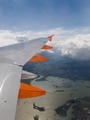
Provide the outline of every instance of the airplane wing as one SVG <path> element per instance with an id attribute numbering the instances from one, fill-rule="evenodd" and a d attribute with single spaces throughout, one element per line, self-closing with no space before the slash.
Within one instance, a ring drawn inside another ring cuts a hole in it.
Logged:
<path id="1" fill-rule="evenodd" d="M 18 94 L 20 86 L 20 81 L 22 72 L 22 68 L 24 64 L 34 56 L 45 44 L 50 38 L 51 41 L 51 37 L 47 37 L 49 38 L 43 38 L 35 39 L 25 42 L 12 45 L 7 46 L 5 47 L 1 47 L 0 50 L 0 120 L 14 120 L 15 118 L 16 106 L 17 104 Z"/>

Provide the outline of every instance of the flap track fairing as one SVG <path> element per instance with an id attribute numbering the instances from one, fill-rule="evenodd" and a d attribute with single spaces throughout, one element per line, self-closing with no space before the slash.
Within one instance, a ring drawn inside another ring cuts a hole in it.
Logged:
<path id="1" fill-rule="evenodd" d="M 43 90 L 33 86 L 27 84 L 21 83 L 18 96 L 19 99 L 29 98 L 41 96 L 46 94 L 46 91 Z"/>

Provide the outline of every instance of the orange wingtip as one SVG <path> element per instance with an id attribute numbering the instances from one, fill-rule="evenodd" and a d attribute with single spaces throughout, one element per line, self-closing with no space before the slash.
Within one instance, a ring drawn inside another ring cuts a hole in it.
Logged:
<path id="1" fill-rule="evenodd" d="M 46 45 L 45 45 L 40 49 L 52 49 L 53 47 Z"/>
<path id="2" fill-rule="evenodd" d="M 27 84 L 21 83 L 19 92 L 18 97 L 20 99 L 29 98 L 41 96 L 46 94 L 46 91 L 43 90 L 35 87 Z"/>
<path id="3" fill-rule="evenodd" d="M 55 35 L 51 35 L 51 36 L 46 37 L 51 39 L 49 39 L 51 43 L 52 39 L 52 37 Z"/>
<path id="4" fill-rule="evenodd" d="M 35 55 L 28 61 L 31 62 L 36 62 L 47 61 L 48 59 L 39 55 L 35 54 L 37 55 Z"/>

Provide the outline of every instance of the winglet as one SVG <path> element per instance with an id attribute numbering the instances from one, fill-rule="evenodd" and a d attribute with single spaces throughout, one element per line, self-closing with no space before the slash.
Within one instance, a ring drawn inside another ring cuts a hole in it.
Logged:
<path id="1" fill-rule="evenodd" d="M 55 35 L 51 35 L 51 36 L 46 37 L 51 39 L 49 39 L 51 43 L 52 39 L 52 37 Z"/>

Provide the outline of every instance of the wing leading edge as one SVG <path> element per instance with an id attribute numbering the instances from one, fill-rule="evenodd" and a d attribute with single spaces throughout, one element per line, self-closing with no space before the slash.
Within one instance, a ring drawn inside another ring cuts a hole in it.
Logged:
<path id="1" fill-rule="evenodd" d="M 36 54 L 45 44 L 49 39 L 51 40 L 50 36 L 49 38 L 40 38 L 28 41 L 28 42 L 19 43 L 14 45 L 10 45 L 5 47 L 1 47 L 0 50 L 0 119 L 3 120 L 14 120 L 15 116 L 16 106 L 17 105 L 18 93 L 20 86 L 20 82 L 22 71 L 22 66 Z"/>

